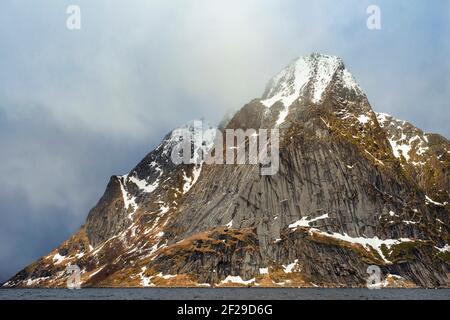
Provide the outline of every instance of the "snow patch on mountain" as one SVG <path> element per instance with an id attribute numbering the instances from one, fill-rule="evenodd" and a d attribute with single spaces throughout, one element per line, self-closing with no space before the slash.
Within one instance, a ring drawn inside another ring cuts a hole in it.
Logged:
<path id="1" fill-rule="evenodd" d="M 282 265 L 283 269 L 284 272 L 287 273 L 292 273 L 295 268 L 296 268 L 298 263 L 298 259 L 295 259 L 294 262 L 287 265 Z"/>
<path id="2" fill-rule="evenodd" d="M 134 176 L 130 176 L 129 178 L 128 176 L 128 181 L 130 181 L 136 185 L 142 191 L 146 193 L 150 193 L 154 191 L 159 185 L 159 178 L 152 183 L 151 184 L 149 183 L 144 179 L 141 180 Z M 162 170 L 161 173 L 162 175 Z"/>
<path id="3" fill-rule="evenodd" d="M 438 251 L 442 253 L 446 252 L 450 252 L 450 245 L 448 244 L 445 245 L 445 246 L 441 248 L 439 247 L 435 247 Z"/>
<path id="4" fill-rule="evenodd" d="M 328 218 L 328 214 L 325 214 L 314 219 L 309 220 L 304 217 L 300 220 L 290 225 L 289 224 L 289 228 L 294 229 L 298 227 L 308 227 L 310 234 L 318 234 L 322 236 L 332 238 L 354 244 L 359 244 L 368 250 L 372 248 L 377 251 L 380 256 L 386 263 L 390 262 L 384 254 L 381 249 L 384 245 L 389 251 L 392 246 L 405 242 L 410 242 L 415 240 L 406 238 L 394 239 L 386 239 L 384 240 L 380 239 L 376 236 L 371 238 L 365 237 L 352 237 L 345 233 L 341 234 L 336 232 L 324 232 L 316 228 L 309 227 L 311 222 L 323 219 Z"/>
<path id="5" fill-rule="evenodd" d="M 294 229 L 295 229 L 299 227 L 309 227 L 312 222 L 328 218 L 329 217 L 328 214 L 323 214 L 325 215 L 322 215 L 312 219 L 308 219 L 307 217 L 303 217 L 299 220 L 289 225 L 289 228 Z"/>
<path id="6" fill-rule="evenodd" d="M 138 275 L 140 279 L 140 283 L 142 287 L 151 287 L 156 286 L 151 282 L 151 278 L 152 280 L 153 276 L 148 277 L 144 275 L 145 271 L 146 271 L 147 267 L 142 267 L 141 271 Z"/>
<path id="7" fill-rule="evenodd" d="M 386 113 L 376 113 L 377 119 L 380 126 L 385 129 L 388 136 L 388 140 L 391 146 L 393 153 L 396 158 L 404 157 L 406 161 L 414 165 L 423 165 L 426 160 L 424 157 L 423 161 L 413 161 L 412 158 L 423 157 L 428 150 L 429 150 L 427 134 L 403 120 L 399 120 Z"/>
<path id="8" fill-rule="evenodd" d="M 360 87 L 357 83 L 353 75 L 346 69 L 345 68 L 342 72 L 342 78 L 341 76 L 343 86 L 348 89 L 352 90 L 357 93 L 362 93 L 362 89 Z"/>
<path id="9" fill-rule="evenodd" d="M 265 99 L 260 102 L 269 108 L 277 102 L 282 102 L 285 107 L 289 107 L 300 95 L 301 91 L 308 82 L 311 77 L 312 70 L 311 70 L 309 62 L 306 57 L 301 57 L 284 69 L 273 78 L 270 81 L 268 85 L 269 89 L 265 95 Z"/>
<path id="10" fill-rule="evenodd" d="M 323 236 L 329 237 L 347 242 L 349 243 L 362 245 L 364 248 L 368 249 L 372 248 L 377 251 L 377 252 L 384 261 L 384 262 L 388 263 L 390 262 L 384 254 L 381 248 L 385 245 L 388 250 L 393 246 L 405 242 L 410 242 L 414 240 L 408 238 L 392 239 L 386 239 L 384 240 L 380 239 L 376 236 L 371 238 L 365 237 L 352 237 L 345 233 L 341 234 L 336 232 L 331 233 L 331 234 L 327 232 L 323 232 L 317 229 L 313 228 L 309 232 L 321 234 Z"/>
<path id="11" fill-rule="evenodd" d="M 61 255 L 58 253 L 56 253 L 53 257 L 54 264 L 57 264 L 55 265 L 62 263 L 66 258 L 65 256 Z"/>
<path id="12" fill-rule="evenodd" d="M 361 115 L 357 118 L 359 122 L 363 125 L 364 125 L 370 121 L 370 118 L 366 115 Z"/>
<path id="13" fill-rule="evenodd" d="M 28 286 L 32 286 L 37 284 L 50 278 L 48 277 L 38 277 L 40 278 L 36 278 L 32 279 L 32 278 L 27 279 L 26 285 Z"/>
<path id="14" fill-rule="evenodd" d="M 324 232 L 316 228 L 310 227 L 310 223 L 328 218 L 329 218 L 329 214 L 325 214 L 312 219 L 308 219 L 307 217 L 303 217 L 299 220 L 289 225 L 289 229 L 296 229 L 299 227 L 305 227 L 310 228 L 308 232 L 319 234 L 323 236 L 332 238 L 340 240 L 347 242 L 361 245 L 368 250 L 370 247 L 377 251 L 380 256 L 382 257 L 385 262 L 389 262 L 381 250 L 382 246 L 386 246 L 389 250 L 393 245 L 399 244 L 403 242 L 409 242 L 414 240 L 406 238 L 394 239 L 388 239 L 382 240 L 375 236 L 371 238 L 365 237 L 352 237 L 345 233 L 341 234 L 336 232 L 331 233 L 329 232 Z M 388 213 L 392 216 L 394 214 L 392 211 Z"/>
<path id="15" fill-rule="evenodd" d="M 432 205 L 443 207 L 447 205 L 447 202 L 441 203 L 433 200 L 427 195 L 425 195 L 425 200 L 426 204 L 434 204 Z"/>
<path id="16" fill-rule="evenodd" d="M 266 268 L 259 268 L 259 272 L 261 275 L 266 274 L 270 273 L 269 272 L 269 270 L 266 266 Z"/>
<path id="17" fill-rule="evenodd" d="M 200 175 L 202 169 L 202 165 L 200 164 L 201 165 L 196 165 L 193 169 L 192 173 L 192 177 L 188 177 L 184 171 L 183 174 L 183 178 L 185 182 L 183 186 L 183 192 L 184 194 L 188 192 L 197 181 Z"/>
<path id="18" fill-rule="evenodd" d="M 337 56 L 320 55 L 317 61 L 315 76 L 313 80 L 313 85 L 312 102 L 317 103 L 321 100 L 323 94 L 330 83 L 335 72 L 342 62 Z"/>
<path id="19" fill-rule="evenodd" d="M 136 202 L 136 197 L 129 193 L 127 189 L 126 184 L 125 182 L 128 176 L 127 175 L 119 177 L 119 181 L 123 199 L 124 205 L 124 207 L 127 212 L 131 210 L 132 211 L 128 214 L 128 218 L 132 220 L 134 214 L 138 208 L 138 206 Z"/>
<path id="20" fill-rule="evenodd" d="M 244 280 L 239 276 L 232 276 L 230 275 L 225 278 L 225 279 L 221 281 L 222 284 L 233 283 L 245 285 L 249 285 L 255 282 L 255 278 L 253 278 L 249 280 Z"/>

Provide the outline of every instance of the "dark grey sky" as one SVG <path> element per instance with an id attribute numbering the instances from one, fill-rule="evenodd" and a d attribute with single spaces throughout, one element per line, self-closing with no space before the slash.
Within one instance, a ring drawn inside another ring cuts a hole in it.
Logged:
<path id="1" fill-rule="evenodd" d="M 0 281 L 4 280 L 25 265 L 58 245 L 83 223 L 88 211 L 102 194 L 110 175 L 126 173 L 173 128 L 189 120 L 202 117 L 214 124 L 228 108 L 236 109 L 261 94 L 269 78 L 296 57 L 314 52 L 340 55 L 367 94 L 375 110 L 388 112 L 399 118 L 407 120 L 428 131 L 438 132 L 449 138 L 450 64 L 450 2 L 444 0 L 428 1 L 376 1 L 381 10 L 381 30 L 368 30 L 366 8 L 373 1 L 309 1 L 288 0 L 274 1 L 252 0 L 133 1 L 81 0 L 62 1 L 40 0 L 4 0 L 0 5 Z M 82 28 L 79 32 L 66 30 L 66 6 L 78 3 L 82 13 Z"/>

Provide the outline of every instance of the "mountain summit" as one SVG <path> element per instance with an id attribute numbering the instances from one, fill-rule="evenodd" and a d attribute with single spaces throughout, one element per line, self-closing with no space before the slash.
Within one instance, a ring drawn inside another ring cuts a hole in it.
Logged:
<path id="1" fill-rule="evenodd" d="M 221 129 L 244 129 L 278 128 L 280 132 L 280 166 L 276 175 L 262 177 L 259 165 L 212 165 L 199 161 L 187 164 L 174 164 L 169 157 L 178 139 L 174 130 L 127 175 L 112 177 L 103 196 L 88 215 L 86 222 L 73 236 L 48 254 L 21 271 L 4 285 L 11 287 L 64 287 L 68 278 L 67 266 L 76 265 L 81 269 L 81 286 L 239 286 L 366 287 L 368 266 L 377 266 L 381 269 L 380 285 L 394 287 L 449 287 L 450 261 L 450 208 L 449 204 L 450 166 L 450 142 L 440 135 L 425 133 L 411 124 L 372 110 L 366 96 L 340 58 L 319 54 L 313 54 L 296 60 L 271 79 L 262 97 L 251 101 L 221 125 Z M 201 149 L 211 150 L 213 137 L 204 134 Z M 192 126 L 188 125 L 180 129 L 190 131 Z"/>
<path id="2" fill-rule="evenodd" d="M 271 79 L 267 86 L 262 98 L 262 103 L 268 107 L 272 106 L 276 102 L 281 101 L 287 108 L 297 99 L 303 95 L 307 95 L 314 103 L 320 102 L 323 94 L 334 78 L 338 78 L 341 83 L 346 87 L 358 93 L 362 93 L 361 90 L 350 73 L 346 68 L 342 60 L 338 57 L 314 53 L 311 55 L 298 58 Z"/>

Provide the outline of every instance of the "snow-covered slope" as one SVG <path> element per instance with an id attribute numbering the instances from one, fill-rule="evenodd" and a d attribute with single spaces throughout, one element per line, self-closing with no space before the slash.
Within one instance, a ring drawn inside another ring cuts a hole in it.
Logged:
<path id="1" fill-rule="evenodd" d="M 276 123 L 278 125 L 282 124 L 288 114 L 290 106 L 298 99 L 307 99 L 317 105 L 321 100 L 324 93 L 333 80 L 340 82 L 346 88 L 357 94 L 362 94 L 362 91 L 352 75 L 345 67 L 343 61 L 339 58 L 335 56 L 325 55 L 316 53 L 298 58 L 286 67 L 270 80 L 262 97 L 261 103 L 269 108 L 278 102 L 282 103 L 283 109 L 280 113 Z"/>
<path id="2" fill-rule="evenodd" d="M 437 134 L 424 132 L 407 121 L 397 119 L 389 114 L 383 113 L 377 113 L 377 119 L 379 124 L 385 131 L 394 156 L 400 161 L 402 168 L 410 174 L 424 190 L 427 194 L 426 202 L 430 203 L 435 203 L 442 204 L 450 202 L 450 144 L 448 140 Z M 437 201 L 430 199 L 437 199 Z"/>
<path id="3" fill-rule="evenodd" d="M 429 148 L 428 134 L 417 128 L 405 121 L 397 119 L 386 113 L 377 113 L 377 119 L 381 127 L 385 129 L 388 134 L 388 139 L 393 151 L 395 157 L 400 158 L 402 155 L 408 163 L 409 162 L 414 165 L 423 165 L 425 162 L 419 160 L 414 162 L 413 158 L 420 158 L 424 157 Z"/>

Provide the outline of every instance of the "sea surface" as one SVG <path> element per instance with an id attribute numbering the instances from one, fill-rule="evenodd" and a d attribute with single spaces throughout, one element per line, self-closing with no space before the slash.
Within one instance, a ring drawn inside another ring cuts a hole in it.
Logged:
<path id="1" fill-rule="evenodd" d="M 108 300 L 112 299 L 127 300 L 239 300 L 347 300 L 428 300 L 432 299 L 441 300 L 450 300 L 450 289 L 353 289 L 286 288 L 141 288 L 125 288 L 121 289 L 99 288 L 87 288 L 78 290 L 60 289 L 0 289 L 0 300 L 54 300 Z"/>

